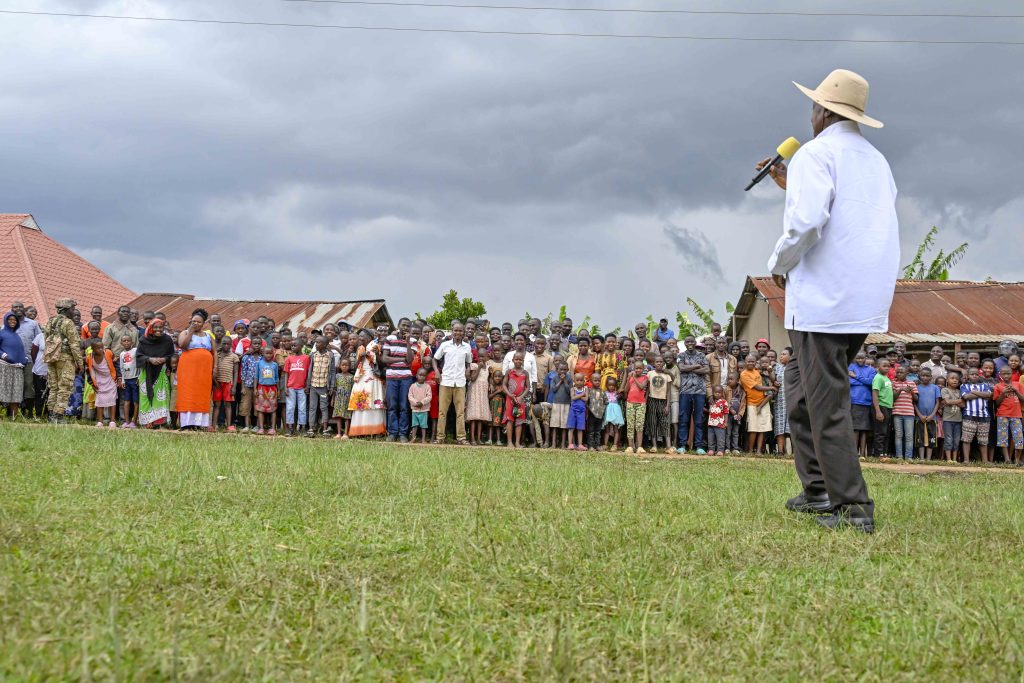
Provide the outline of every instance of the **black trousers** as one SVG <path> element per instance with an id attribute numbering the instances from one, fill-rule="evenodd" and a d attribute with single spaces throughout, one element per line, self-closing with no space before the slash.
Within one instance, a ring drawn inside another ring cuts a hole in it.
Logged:
<path id="1" fill-rule="evenodd" d="M 602 425 L 603 419 L 596 417 L 588 411 L 586 417 L 587 423 L 586 435 L 588 448 L 595 450 L 602 444 Z"/>
<path id="2" fill-rule="evenodd" d="M 834 507 L 840 510 L 852 508 L 867 515 L 873 515 L 873 501 L 869 498 L 858 457 L 852 424 L 847 369 L 866 338 L 864 334 L 835 334 L 794 331 L 790 330 L 790 338 L 795 353 L 786 368 L 784 381 L 797 474 L 806 492 L 813 495 L 827 492 Z"/>

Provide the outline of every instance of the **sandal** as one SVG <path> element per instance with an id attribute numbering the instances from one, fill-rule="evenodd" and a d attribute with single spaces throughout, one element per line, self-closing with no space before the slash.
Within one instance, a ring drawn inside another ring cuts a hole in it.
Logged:
<path id="1" fill-rule="evenodd" d="M 456 441 L 456 444 L 460 446 L 470 446 L 469 442 L 465 439 L 461 439 Z"/>

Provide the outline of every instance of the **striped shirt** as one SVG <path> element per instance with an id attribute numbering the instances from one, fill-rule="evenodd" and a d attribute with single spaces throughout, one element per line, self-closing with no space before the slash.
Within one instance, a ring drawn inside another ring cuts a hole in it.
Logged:
<path id="1" fill-rule="evenodd" d="M 988 407 L 989 400 L 984 398 L 972 398 L 967 400 L 962 410 L 963 417 L 985 420 L 991 419 Z M 993 388 L 987 383 L 962 384 L 960 390 L 962 396 L 968 393 L 976 392 L 990 392 Z"/>
<path id="2" fill-rule="evenodd" d="M 412 378 L 412 372 L 410 367 L 406 360 L 408 345 L 406 341 L 399 338 L 395 334 L 385 339 L 384 350 L 392 359 L 399 359 L 390 364 L 386 365 L 385 372 L 386 380 Z"/>
<path id="3" fill-rule="evenodd" d="M 894 415 L 911 416 L 915 415 L 913 396 L 918 393 L 916 384 L 908 380 L 901 381 L 893 381 L 892 386 L 893 390 L 901 390 L 901 392 L 895 400 L 892 411 Z"/>

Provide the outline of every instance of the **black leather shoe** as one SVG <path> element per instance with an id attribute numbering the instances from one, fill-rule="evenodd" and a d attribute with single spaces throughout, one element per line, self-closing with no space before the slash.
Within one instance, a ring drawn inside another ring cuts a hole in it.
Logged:
<path id="1" fill-rule="evenodd" d="M 873 517 L 854 514 L 844 510 L 839 510 L 827 516 L 816 517 L 815 522 L 822 526 L 831 530 L 838 530 L 844 528 L 851 528 L 857 531 L 867 534 L 873 534 L 875 529 Z"/>
<path id="2" fill-rule="evenodd" d="M 814 514 L 824 514 L 832 512 L 832 507 L 827 493 L 823 493 L 815 495 L 809 495 L 805 492 L 802 493 L 788 500 L 785 505 L 787 509 L 793 511 Z"/>

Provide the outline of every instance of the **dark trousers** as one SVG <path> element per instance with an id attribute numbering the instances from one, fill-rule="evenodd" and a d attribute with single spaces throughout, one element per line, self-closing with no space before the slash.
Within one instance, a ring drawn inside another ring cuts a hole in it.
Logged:
<path id="1" fill-rule="evenodd" d="M 692 449 L 705 448 L 704 435 L 704 413 L 705 393 L 698 394 L 679 394 L 679 419 L 677 441 L 677 447 L 685 446 L 688 438 L 690 421 L 692 415 L 694 426 L 694 432 Z"/>
<path id="2" fill-rule="evenodd" d="M 415 379 L 410 377 L 401 379 L 387 379 L 386 384 L 387 422 L 387 431 L 389 436 L 398 437 L 408 437 L 411 425 L 411 416 L 408 397 L 408 392 Z"/>
<path id="3" fill-rule="evenodd" d="M 47 377 L 33 374 L 34 398 L 28 400 L 28 407 L 27 411 L 30 416 L 39 418 L 43 417 L 47 399 Z"/>
<path id="4" fill-rule="evenodd" d="M 602 439 L 602 427 L 603 419 L 596 417 L 588 411 L 586 416 L 587 422 L 586 436 L 587 440 L 587 445 L 590 449 L 595 450 L 601 445 Z"/>
<path id="5" fill-rule="evenodd" d="M 891 454 L 890 445 L 890 434 L 892 422 L 892 409 L 880 406 L 879 409 L 883 415 L 883 421 L 878 421 L 873 413 L 872 418 L 872 424 L 873 428 L 872 439 L 872 455 L 876 457 L 886 456 Z"/>
<path id="6" fill-rule="evenodd" d="M 866 338 L 865 334 L 833 334 L 790 330 L 790 339 L 795 352 L 786 368 L 784 381 L 797 474 L 806 492 L 814 496 L 826 491 L 834 508 L 841 510 L 854 508 L 866 515 L 873 515 L 873 502 L 869 497 L 858 458 L 850 410 L 849 381 L 847 369 Z"/>

